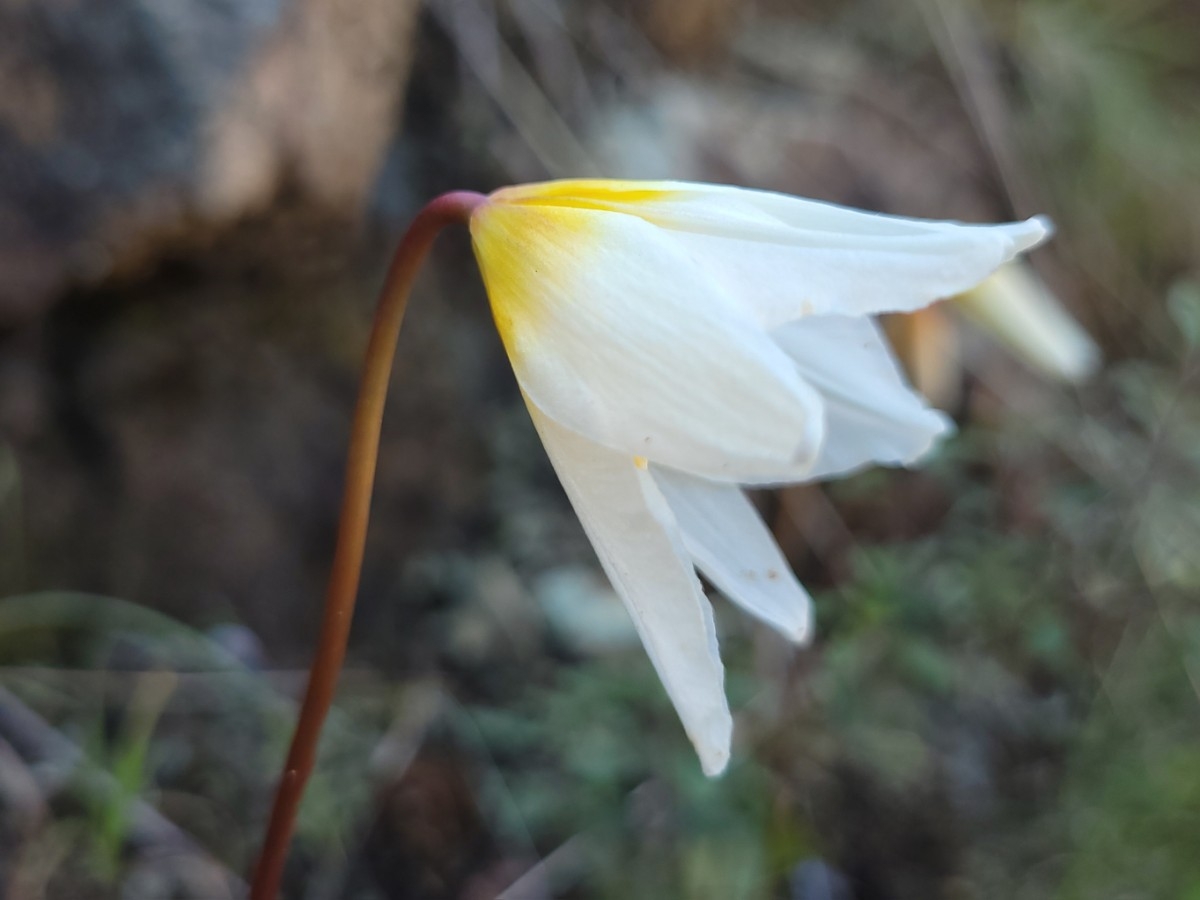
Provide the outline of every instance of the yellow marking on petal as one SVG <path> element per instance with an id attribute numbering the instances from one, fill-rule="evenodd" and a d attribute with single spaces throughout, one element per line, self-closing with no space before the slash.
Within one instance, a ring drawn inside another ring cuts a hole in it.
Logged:
<path id="1" fill-rule="evenodd" d="M 599 235 L 611 215 L 626 214 L 657 224 L 650 207 L 659 207 L 679 195 L 680 191 L 659 186 L 658 182 L 583 179 L 514 186 L 497 190 L 470 217 L 470 232 L 497 327 L 510 358 L 515 359 L 527 351 L 539 329 L 539 321 L 548 313 L 558 314 L 572 298 L 582 278 L 593 279 L 604 272 L 598 260 L 604 257 Z"/>
<path id="2" fill-rule="evenodd" d="M 503 188 L 493 193 L 491 198 L 497 202 L 560 205 L 572 201 L 600 203 L 628 203 L 633 204 L 656 200 L 678 194 L 677 190 L 658 187 L 656 182 L 609 179 L 567 179 Z"/>
<path id="3" fill-rule="evenodd" d="M 493 200 L 476 209 L 470 220 L 470 232 L 496 325 L 509 356 L 515 359 L 536 334 L 539 320 L 545 315 L 547 299 L 569 300 L 572 284 L 588 248 L 594 246 L 589 219 L 574 209 L 549 206 L 532 207 Z"/>
<path id="4" fill-rule="evenodd" d="M 545 206 L 610 211 L 639 215 L 638 206 L 667 201 L 678 196 L 680 191 L 653 186 L 654 182 L 596 179 L 576 179 L 555 181 L 504 188 L 490 195 L 495 202 L 545 207 Z"/>
<path id="5" fill-rule="evenodd" d="M 648 469 L 648 462 L 647 458 L 640 456 L 634 456 L 633 458 L 635 466 L 639 469 L 644 471 Z"/>

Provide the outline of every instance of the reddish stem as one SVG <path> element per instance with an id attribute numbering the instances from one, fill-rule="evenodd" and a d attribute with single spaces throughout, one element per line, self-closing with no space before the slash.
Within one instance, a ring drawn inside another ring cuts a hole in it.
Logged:
<path id="1" fill-rule="evenodd" d="M 344 494 L 318 647 L 311 668 L 302 708 L 278 788 L 250 892 L 250 900 L 276 900 L 286 857 L 304 788 L 314 768 L 321 729 L 332 703 L 345 654 L 360 577 L 385 401 L 397 340 L 414 280 L 436 236 L 445 225 L 468 222 L 471 214 L 487 198 L 474 192 L 451 192 L 434 199 L 418 213 L 395 251 L 378 303 L 367 349 L 351 431 Z"/>

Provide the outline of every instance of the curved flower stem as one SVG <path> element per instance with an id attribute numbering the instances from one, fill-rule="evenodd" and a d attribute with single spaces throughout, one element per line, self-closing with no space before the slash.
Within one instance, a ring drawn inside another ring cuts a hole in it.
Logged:
<path id="1" fill-rule="evenodd" d="M 305 785 L 314 767 L 321 729 L 332 702 L 345 654 L 360 577 L 380 437 L 381 423 L 396 343 L 413 283 L 437 233 L 446 225 L 466 221 L 486 197 L 472 192 L 451 192 L 434 199 L 418 213 L 396 249 L 379 299 L 366 354 L 351 430 L 343 499 L 320 636 L 297 725 L 278 787 L 267 831 L 252 882 L 249 900 L 276 900 L 288 848 Z"/>

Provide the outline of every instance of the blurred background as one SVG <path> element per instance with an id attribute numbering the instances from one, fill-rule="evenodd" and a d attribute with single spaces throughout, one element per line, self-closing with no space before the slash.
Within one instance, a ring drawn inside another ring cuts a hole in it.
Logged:
<path id="1" fill-rule="evenodd" d="M 1059 229 L 1030 270 L 1097 342 L 1105 362 L 1088 378 L 1056 370 L 973 324 L 953 304 L 888 326 L 917 383 L 957 418 L 961 431 L 923 466 L 755 496 L 818 607 L 817 642 L 800 652 L 715 598 L 737 738 L 726 777 L 707 781 L 543 454 L 496 337 L 465 233 L 447 233 L 421 279 L 399 347 L 352 651 L 287 874 L 287 900 L 470 898 L 791 898 L 795 900 L 1200 899 L 1200 149 L 1200 6 L 1192 0 L 282 0 L 0 0 L 0 896 L 22 900 L 237 898 L 255 854 L 312 648 L 333 538 L 351 404 L 375 293 L 395 239 L 417 208 L 440 191 L 573 175 L 709 180 L 772 189 L 906 215 L 994 222 L 1046 212 Z"/>

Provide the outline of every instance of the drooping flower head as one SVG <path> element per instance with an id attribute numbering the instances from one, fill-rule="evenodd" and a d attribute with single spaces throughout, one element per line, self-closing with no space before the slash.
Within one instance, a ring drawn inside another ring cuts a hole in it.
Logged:
<path id="1" fill-rule="evenodd" d="M 732 729 L 712 614 L 695 569 L 733 601 L 798 643 L 810 634 L 811 602 L 740 486 L 797 482 L 842 475 L 869 464 L 910 464 L 928 450 L 949 425 L 907 386 L 870 315 L 915 309 L 967 290 L 1049 234 L 1043 219 L 986 227 L 882 216 L 778 194 L 688 183 L 579 180 L 505 188 L 490 195 L 470 216 L 471 235 L 496 322 L 539 435 L 606 572 L 625 604 L 707 772 L 716 775 L 728 764 Z"/>

